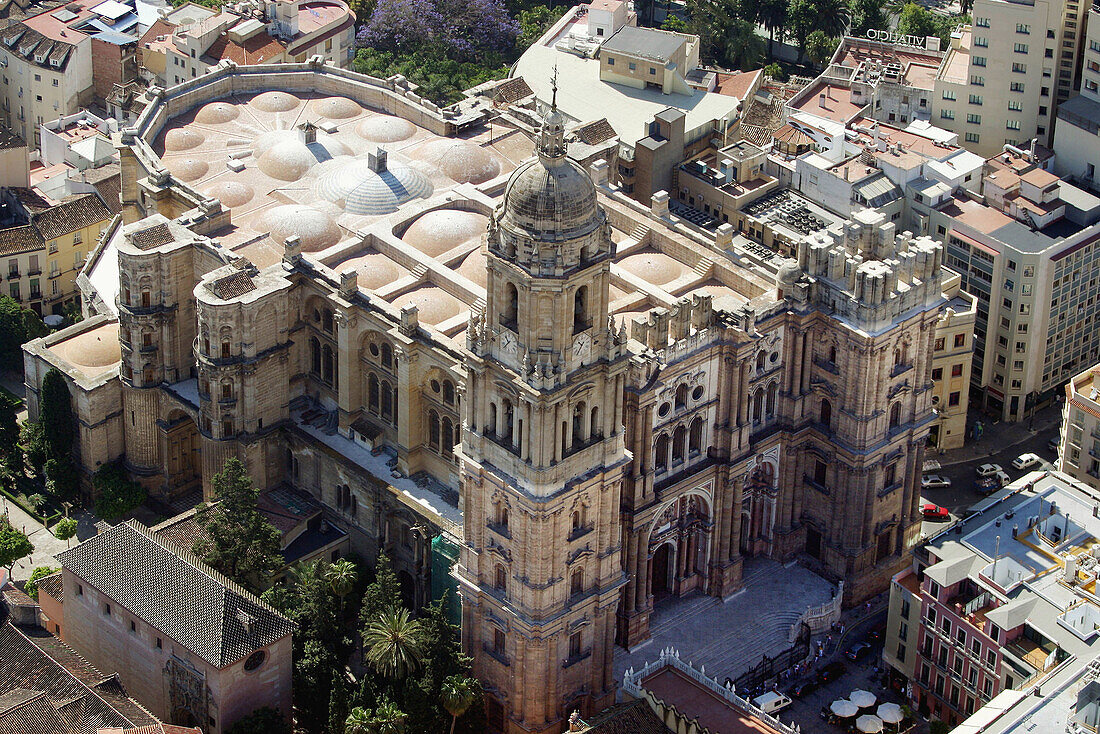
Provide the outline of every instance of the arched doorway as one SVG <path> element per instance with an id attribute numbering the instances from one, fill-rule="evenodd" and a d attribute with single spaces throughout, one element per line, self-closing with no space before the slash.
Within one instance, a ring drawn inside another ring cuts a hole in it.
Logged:
<path id="1" fill-rule="evenodd" d="M 668 596 L 672 591 L 670 580 L 671 556 L 673 548 L 672 543 L 664 543 L 654 553 L 651 573 L 652 583 L 651 587 L 654 598 L 658 601 Z"/>
<path id="2" fill-rule="evenodd" d="M 398 579 L 400 586 L 402 601 L 405 608 L 412 610 L 416 609 L 416 604 L 415 583 L 411 574 L 405 570 L 401 570 L 398 574 Z"/>
<path id="3" fill-rule="evenodd" d="M 165 499 L 173 499 L 201 485 L 200 437 L 197 427 L 191 417 L 180 409 L 174 409 L 169 414 L 166 420 L 157 422 L 160 429 L 163 450 L 165 479 L 164 488 Z"/>

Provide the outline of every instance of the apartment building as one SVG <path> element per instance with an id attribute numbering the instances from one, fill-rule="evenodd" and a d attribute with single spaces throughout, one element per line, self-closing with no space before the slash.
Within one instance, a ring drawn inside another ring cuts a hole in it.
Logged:
<path id="1" fill-rule="evenodd" d="M 306 61 L 310 56 L 319 55 L 339 67 L 346 67 L 354 55 L 354 16 L 343 0 L 280 0 L 269 4 L 250 2 L 227 5 L 220 10 L 190 3 L 179 6 L 151 26 L 139 40 L 144 79 L 160 86 L 171 86 L 204 74 L 225 59 L 243 65 Z"/>
<path id="2" fill-rule="evenodd" d="M 1027 3 L 1010 0 L 976 0 L 972 9 L 973 24 L 955 32 L 937 75 L 933 100 L 933 120 L 937 125 L 958 133 L 965 147 L 985 157 L 996 155 L 1005 145 L 1026 146 L 1034 138 L 1042 146 L 1050 147 L 1057 107 L 1071 96 L 1077 84 L 1076 59 L 1085 24 L 1079 0 L 1036 0 Z"/>
<path id="3" fill-rule="evenodd" d="M 962 276 L 952 272 L 952 277 L 944 280 L 944 294 L 949 300 L 937 324 L 932 356 L 933 408 L 935 420 L 930 429 L 929 445 L 938 449 L 949 449 L 961 447 L 965 440 L 967 405 L 972 366 L 973 338 L 977 314 L 977 298 L 961 289 Z"/>
<path id="4" fill-rule="evenodd" d="M 1059 175 L 1070 178 L 1085 187 L 1097 188 L 1096 170 L 1100 165 L 1100 147 L 1097 143 L 1097 136 L 1100 132 L 1100 7 L 1091 6 L 1085 39 L 1082 43 L 1082 60 L 1080 94 L 1061 104 L 1057 112 L 1058 121 L 1054 137 L 1055 170 Z"/>
<path id="5" fill-rule="evenodd" d="M 1100 522 L 1094 512 L 1100 496 L 1092 489 L 1059 472 L 1032 472 L 971 510 L 967 518 L 945 528 L 914 549 L 914 567 L 893 577 L 887 639 L 883 658 L 899 688 L 908 690 L 918 711 L 955 726 L 1005 691 L 1025 692 L 1054 688 L 1046 683 L 1067 673 L 1064 663 L 1078 670 L 1100 652 L 1097 624 L 1100 620 L 1100 605 L 1092 592 L 1100 567 Z"/>
<path id="6" fill-rule="evenodd" d="M 1058 469 L 1084 483 L 1100 489 L 1100 365 L 1094 365 L 1074 376 L 1067 384 L 1065 390 L 1067 399 L 1063 409 L 1058 460 Z"/>
<path id="7" fill-rule="evenodd" d="M 972 400 L 988 412 L 1006 420 L 1023 420 L 1038 406 L 1059 395 L 1063 384 L 1078 370 L 1097 361 L 1100 347 L 1093 323 L 1099 307 L 1100 285 L 1092 276 L 1100 257 L 1100 200 L 1040 167 L 1048 162 L 1026 150 L 1021 154 L 1007 152 L 986 162 L 980 196 L 961 188 L 951 192 L 941 191 L 926 200 L 929 233 L 945 240 L 947 265 L 963 275 L 963 289 L 978 298 L 972 378 Z"/>

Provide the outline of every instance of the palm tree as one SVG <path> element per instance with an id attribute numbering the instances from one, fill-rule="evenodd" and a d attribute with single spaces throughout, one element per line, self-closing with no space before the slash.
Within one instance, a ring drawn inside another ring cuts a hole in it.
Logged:
<path id="1" fill-rule="evenodd" d="M 357 571 L 354 563 L 346 559 L 340 559 L 325 568 L 324 577 L 330 586 L 333 592 L 340 599 L 341 618 L 343 615 L 344 600 L 347 594 L 351 592 L 357 580 Z"/>
<path id="2" fill-rule="evenodd" d="M 371 727 L 370 731 L 374 734 L 403 734 L 407 715 L 398 709 L 397 705 L 385 699 L 375 711 L 370 721 Z"/>
<path id="3" fill-rule="evenodd" d="M 841 38 L 846 34 L 851 20 L 851 8 L 846 0 L 814 0 L 814 6 L 817 13 L 817 21 L 814 25 L 814 29 L 823 31 L 829 38 Z"/>
<path id="4" fill-rule="evenodd" d="M 476 697 L 475 681 L 468 677 L 460 675 L 452 675 L 445 679 L 440 687 L 442 704 L 446 711 L 452 715 L 452 722 L 449 734 L 453 734 L 458 717 L 462 716 L 472 705 Z"/>
<path id="5" fill-rule="evenodd" d="M 725 54 L 730 66 L 743 70 L 759 68 L 761 57 L 764 51 L 764 42 L 756 32 L 756 28 L 751 22 L 736 20 L 731 23 L 726 37 Z"/>
<path id="6" fill-rule="evenodd" d="M 345 722 L 344 734 L 372 734 L 371 722 L 371 718 L 368 711 L 361 707 L 355 707 L 348 716 Z"/>
<path id="7" fill-rule="evenodd" d="M 420 646 L 422 629 L 419 622 L 410 618 L 408 610 L 391 608 L 369 624 L 363 634 L 363 640 L 366 651 L 366 660 L 382 675 L 392 679 L 402 679 L 420 665 L 423 657 Z"/>
<path id="8" fill-rule="evenodd" d="M 768 48 L 768 55 L 770 59 L 773 54 L 773 46 L 776 36 L 776 31 L 779 31 L 779 37 L 782 42 L 783 32 L 787 19 L 787 0 L 760 0 L 756 7 L 757 11 L 756 21 L 769 31 Z"/>

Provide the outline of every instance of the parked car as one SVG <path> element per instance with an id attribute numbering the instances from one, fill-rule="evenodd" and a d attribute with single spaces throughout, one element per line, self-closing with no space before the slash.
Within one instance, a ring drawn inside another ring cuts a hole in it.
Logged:
<path id="1" fill-rule="evenodd" d="M 866 642 L 859 642 L 849 647 L 844 656 L 853 661 L 858 661 L 864 658 L 871 652 L 872 646 Z"/>
<path id="2" fill-rule="evenodd" d="M 818 689 L 819 685 L 815 680 L 808 679 L 797 683 L 790 689 L 789 694 L 792 698 L 801 698 L 809 694 Z"/>
<path id="3" fill-rule="evenodd" d="M 768 691 L 753 699 L 753 704 L 763 711 L 768 714 L 773 714 L 792 704 L 791 698 L 777 691 Z"/>
<path id="4" fill-rule="evenodd" d="M 987 463 L 977 467 L 976 472 L 979 477 L 987 477 L 1003 471 L 1003 469 L 999 464 Z"/>
<path id="5" fill-rule="evenodd" d="M 1041 464 L 1041 460 L 1040 457 L 1033 453 L 1029 452 L 1021 455 L 1012 461 L 1012 466 L 1016 469 L 1021 470 L 1035 467 Z"/>
<path id="6" fill-rule="evenodd" d="M 944 521 L 950 519 L 950 513 L 946 508 L 930 503 L 926 503 L 922 505 L 922 514 L 924 518 L 929 520 Z"/>
<path id="7" fill-rule="evenodd" d="M 1047 445 L 1048 450 L 1056 454 L 1058 453 L 1060 446 L 1060 437 L 1055 437 L 1050 440 Z"/>
<path id="8" fill-rule="evenodd" d="M 1007 473 L 1003 471 L 1000 471 L 993 475 L 993 478 L 997 481 L 998 485 L 1002 488 L 1008 485 L 1011 481 L 1011 479 Z"/>
<path id="9" fill-rule="evenodd" d="M 991 495 L 1003 487 L 1000 478 L 995 476 L 979 477 L 975 480 L 974 485 L 975 490 L 984 495 Z"/>
<path id="10" fill-rule="evenodd" d="M 949 478 L 936 474 L 922 475 L 921 482 L 922 489 L 941 489 L 950 488 L 951 482 Z"/>
<path id="11" fill-rule="evenodd" d="M 886 622 L 880 622 L 873 627 L 867 634 L 867 640 L 871 642 L 876 642 L 882 640 L 885 634 L 886 628 Z"/>
<path id="12" fill-rule="evenodd" d="M 822 668 L 817 675 L 817 680 L 819 684 L 824 684 L 836 679 L 846 672 L 846 666 L 838 661 L 834 661 Z"/>

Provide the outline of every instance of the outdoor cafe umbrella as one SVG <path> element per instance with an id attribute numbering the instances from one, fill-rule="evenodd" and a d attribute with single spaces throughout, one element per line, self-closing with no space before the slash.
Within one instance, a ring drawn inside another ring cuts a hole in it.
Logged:
<path id="1" fill-rule="evenodd" d="M 873 693 L 865 690 L 855 690 L 849 695 L 849 699 L 857 706 L 861 709 L 872 708 L 875 704 L 877 699 Z"/>
<path id="2" fill-rule="evenodd" d="M 858 707 L 852 701 L 845 699 L 840 699 L 833 702 L 830 707 L 832 713 L 841 718 L 848 718 L 854 716 L 858 713 Z"/>
<path id="3" fill-rule="evenodd" d="M 868 734 L 877 734 L 883 730 L 883 722 L 879 717 L 872 715 L 861 715 L 856 722 L 856 726 L 859 731 Z"/>
<path id="4" fill-rule="evenodd" d="M 884 723 L 896 724 L 901 722 L 904 717 L 899 705 L 894 703 L 884 703 L 879 706 L 877 710 L 877 715 Z"/>

